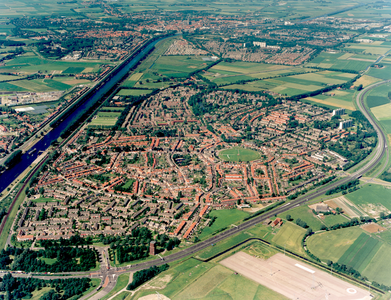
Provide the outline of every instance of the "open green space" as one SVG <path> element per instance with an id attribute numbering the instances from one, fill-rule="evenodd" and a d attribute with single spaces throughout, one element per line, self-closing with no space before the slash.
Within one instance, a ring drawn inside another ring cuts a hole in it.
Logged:
<path id="1" fill-rule="evenodd" d="M 290 222 L 285 222 L 281 228 L 272 240 L 272 242 L 278 245 L 301 255 L 305 255 L 304 249 L 302 247 L 302 240 L 305 234 L 306 230 L 299 226 Z"/>
<path id="2" fill-rule="evenodd" d="M 349 70 L 356 71 L 365 70 L 368 66 L 372 64 L 374 59 L 373 55 L 369 55 L 366 57 L 363 55 L 359 56 L 361 60 L 357 60 L 354 58 L 354 54 L 349 53 L 337 52 L 322 52 L 316 57 L 308 63 L 307 62 L 306 67 L 317 67 L 325 69 Z"/>
<path id="3" fill-rule="evenodd" d="M 218 156 L 223 160 L 227 161 L 242 162 L 246 162 L 258 159 L 260 158 L 260 154 L 256 151 L 239 147 L 234 147 L 229 149 L 223 150 L 218 153 Z"/>
<path id="4" fill-rule="evenodd" d="M 285 219 L 288 214 L 293 218 L 293 224 L 297 219 L 301 218 L 300 219 L 307 223 L 308 227 L 309 227 L 314 231 L 320 230 L 322 223 L 320 219 L 319 219 L 315 216 L 310 208 L 306 206 L 300 206 L 296 208 L 283 213 L 278 215 L 278 217 Z"/>
<path id="5" fill-rule="evenodd" d="M 367 265 L 367 267 L 363 270 L 362 274 L 370 280 L 375 281 L 379 283 L 387 285 L 391 285 L 391 278 L 390 274 L 391 264 L 391 246 L 383 244 Z"/>
<path id="6" fill-rule="evenodd" d="M 53 264 L 58 260 L 54 258 L 52 259 L 53 258 L 40 257 L 39 260 L 41 260 L 45 262 L 45 263 L 51 265 Z"/>
<path id="7" fill-rule="evenodd" d="M 349 220 L 345 217 L 341 215 L 334 215 L 330 214 L 332 215 L 326 215 L 322 221 L 327 227 L 330 227 L 336 224 L 340 224 L 348 221 Z"/>
<path id="8" fill-rule="evenodd" d="M 139 96 L 149 94 L 153 91 L 149 89 L 121 89 L 117 94 L 117 95 L 122 96 Z"/>
<path id="9" fill-rule="evenodd" d="M 239 221 L 243 220 L 244 218 L 249 216 L 249 214 L 245 212 L 235 209 L 228 210 L 224 209 L 226 210 L 214 210 L 208 214 L 212 217 L 216 217 L 216 219 L 210 227 L 205 227 L 202 231 L 202 232 L 199 236 L 199 238 L 203 239 L 204 238 L 211 234 L 228 227 L 232 224 L 234 224 Z"/>
<path id="10" fill-rule="evenodd" d="M 380 204 L 389 210 L 391 210 L 391 189 L 380 185 L 367 184 L 358 190 L 348 194 L 344 196 L 350 201 L 356 205 L 361 208 L 365 208 L 369 205 L 376 205 Z"/>
<path id="11" fill-rule="evenodd" d="M 60 200 L 52 198 L 50 198 L 40 197 L 36 199 L 32 199 L 32 202 L 36 202 L 40 203 L 45 202 L 56 202 Z"/>
<path id="12" fill-rule="evenodd" d="M 373 238 L 366 233 L 362 233 L 349 248 L 345 252 L 338 261 L 339 264 L 343 264 L 352 268 L 360 272 L 362 272 L 365 268 L 370 262 L 380 248 L 382 244 L 379 240 Z"/>
<path id="13" fill-rule="evenodd" d="M 307 239 L 307 246 L 310 252 L 314 254 L 317 257 L 324 261 L 330 260 L 336 263 L 341 257 L 349 248 L 354 242 L 364 231 L 358 227 L 351 227 L 349 228 L 341 229 L 330 231 L 320 233 L 313 235 Z"/>

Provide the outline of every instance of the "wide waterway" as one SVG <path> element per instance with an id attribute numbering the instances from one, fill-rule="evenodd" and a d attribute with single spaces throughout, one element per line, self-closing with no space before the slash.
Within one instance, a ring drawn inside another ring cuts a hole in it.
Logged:
<path id="1" fill-rule="evenodd" d="M 110 79 L 99 88 L 98 88 L 88 97 L 84 101 L 81 105 L 70 114 L 64 118 L 61 123 L 47 134 L 32 148 L 37 150 L 30 155 L 27 152 L 22 155 L 20 160 L 11 168 L 7 170 L 2 174 L 0 176 L 0 193 L 33 163 L 32 162 L 39 156 L 38 151 L 45 151 L 50 145 L 54 141 L 59 138 L 63 130 L 76 121 L 95 103 L 120 80 L 129 72 L 131 68 L 141 60 L 157 43 L 166 38 L 162 38 L 148 44 L 145 48 L 125 65 L 123 65 L 119 71 Z"/>

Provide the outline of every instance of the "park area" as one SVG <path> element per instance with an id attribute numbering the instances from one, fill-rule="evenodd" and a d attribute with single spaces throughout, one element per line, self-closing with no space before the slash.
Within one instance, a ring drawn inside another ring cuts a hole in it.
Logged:
<path id="1" fill-rule="evenodd" d="M 115 125 L 118 119 L 118 117 L 122 114 L 119 112 L 104 112 L 100 111 L 92 120 L 89 124 L 88 126 L 91 127 L 97 127 L 102 126 L 102 128 L 111 127 Z"/>
<path id="2" fill-rule="evenodd" d="M 255 160 L 260 158 L 260 154 L 256 151 L 239 147 L 234 147 L 229 149 L 223 150 L 218 153 L 218 155 L 222 160 L 236 162 L 246 162 Z"/>

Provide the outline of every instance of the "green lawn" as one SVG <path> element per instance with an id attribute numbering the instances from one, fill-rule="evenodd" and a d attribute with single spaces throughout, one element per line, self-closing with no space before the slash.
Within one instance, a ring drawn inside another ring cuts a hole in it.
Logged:
<path id="1" fill-rule="evenodd" d="M 282 227 L 276 235 L 272 240 L 272 242 L 278 245 L 301 255 L 306 255 L 301 245 L 302 238 L 305 234 L 306 230 L 297 225 L 291 222 L 287 222 L 282 225 Z"/>
<path id="2" fill-rule="evenodd" d="M 58 259 L 53 258 L 55 259 L 41 257 L 39 259 L 43 261 L 47 264 L 50 265 L 54 264 L 57 260 Z"/>
<path id="3" fill-rule="evenodd" d="M 328 227 L 330 227 L 334 225 L 339 223 L 343 223 L 348 221 L 348 219 L 340 215 L 328 215 L 322 220 L 324 224 Z"/>
<path id="4" fill-rule="evenodd" d="M 32 199 L 32 202 L 42 203 L 45 202 L 55 202 L 60 201 L 60 200 L 52 198 L 49 198 L 41 197 L 37 199 Z"/>
<path id="5" fill-rule="evenodd" d="M 245 212 L 235 209 L 232 209 L 228 210 L 213 210 L 209 215 L 213 217 L 217 217 L 217 218 L 212 225 L 212 226 L 204 228 L 199 236 L 200 239 L 203 239 L 208 236 L 217 231 L 236 223 L 237 222 L 243 220 L 244 218 L 249 216 L 249 214 Z"/>
<path id="6" fill-rule="evenodd" d="M 218 153 L 218 156 L 223 160 L 227 161 L 242 162 L 246 162 L 258 159 L 260 158 L 260 154 L 256 151 L 239 147 L 234 147 L 229 149 L 223 150 Z"/>
<path id="7" fill-rule="evenodd" d="M 149 89 L 121 89 L 117 94 L 117 95 L 124 96 L 139 96 L 149 94 L 153 91 Z"/>
<path id="8" fill-rule="evenodd" d="M 358 227 L 351 227 L 349 228 L 341 229 L 319 233 L 312 236 L 307 239 L 307 246 L 310 252 L 312 253 L 323 261 L 330 260 L 336 263 L 341 257 L 361 234 L 363 233 L 363 230 Z"/>

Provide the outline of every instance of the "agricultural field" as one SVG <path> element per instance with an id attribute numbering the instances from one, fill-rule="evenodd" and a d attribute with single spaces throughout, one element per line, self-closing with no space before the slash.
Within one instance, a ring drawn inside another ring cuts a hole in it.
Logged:
<path id="1" fill-rule="evenodd" d="M 344 108 L 350 111 L 355 111 L 356 109 L 353 103 L 354 102 L 355 90 L 332 90 L 332 91 L 322 94 L 311 97 L 304 98 L 303 101 L 313 104 L 317 104 L 323 106 L 331 108 Z"/>
<path id="2" fill-rule="evenodd" d="M 268 90 L 288 97 L 303 94 L 321 89 L 331 84 L 342 84 L 352 79 L 356 74 L 331 71 L 321 71 L 323 72 L 309 73 L 289 76 L 249 82 L 244 84 L 236 84 L 224 86 L 225 89 L 239 89 L 247 91 L 259 91 Z"/>
<path id="3" fill-rule="evenodd" d="M 242 162 L 246 162 L 255 160 L 260 158 L 260 154 L 257 152 L 252 150 L 239 147 L 234 147 L 229 149 L 223 150 L 218 153 L 218 156 L 223 160 L 227 161 Z"/>
<path id="4" fill-rule="evenodd" d="M 234 83 L 243 80 L 250 80 L 267 78 L 312 72 L 317 71 L 312 69 L 278 65 L 235 61 L 233 62 L 221 62 L 209 69 L 202 76 L 219 85 L 225 85 Z"/>
<path id="5" fill-rule="evenodd" d="M 363 275 L 367 277 L 371 280 L 387 285 L 391 285 L 391 278 L 390 274 L 391 264 L 391 246 L 383 244 L 373 257 L 371 261 L 367 265 L 367 267 L 362 271 Z"/>
<path id="6" fill-rule="evenodd" d="M 324 261 L 330 260 L 334 262 L 338 261 L 354 242 L 363 232 L 362 228 L 356 227 L 351 227 L 349 228 L 341 229 L 319 233 L 313 235 L 307 239 L 307 246 L 310 252 L 319 258 Z"/>
<path id="7" fill-rule="evenodd" d="M 375 41 L 371 43 L 358 43 L 346 44 L 345 47 L 346 50 L 360 53 L 367 54 L 374 56 L 378 55 L 383 55 L 387 53 L 391 48 L 390 46 L 391 46 L 389 42 L 377 41 Z"/>
<path id="8" fill-rule="evenodd" d="M 146 295 L 155 294 L 155 290 L 159 288 L 159 293 L 166 296 L 172 300 L 209 299 L 217 299 L 221 300 L 230 299 L 238 300 L 245 299 L 286 299 L 285 297 L 243 276 L 235 274 L 233 271 L 221 265 L 213 263 L 202 263 L 194 259 L 190 259 L 160 274 L 155 278 L 143 286 L 131 299 L 138 299 Z"/>
<path id="9" fill-rule="evenodd" d="M 355 71 L 359 71 L 364 70 L 370 65 L 375 62 L 379 55 L 355 55 L 354 53 L 332 52 L 323 52 L 308 63 L 307 62 L 306 67 L 317 67 L 327 69 L 348 70 Z"/>
<path id="10" fill-rule="evenodd" d="M 367 75 L 383 80 L 386 80 L 391 79 L 391 71 L 390 73 L 391 67 L 391 62 L 389 61 L 383 61 L 380 63 L 384 66 L 381 68 L 375 68 L 373 67 L 368 70 Z"/>
<path id="11" fill-rule="evenodd" d="M 297 225 L 290 222 L 285 222 L 281 228 L 272 240 L 272 242 L 278 245 L 301 255 L 306 255 L 301 245 L 301 242 L 306 230 Z"/>
<path id="12" fill-rule="evenodd" d="M 384 211 L 386 213 L 391 211 L 391 203 L 389 200 L 391 197 L 391 189 L 384 186 L 379 185 L 368 184 L 357 190 L 344 196 L 350 201 L 368 214 L 373 217 L 378 217 L 380 212 Z"/>
<path id="13" fill-rule="evenodd" d="M 214 210 L 208 214 L 212 217 L 216 217 L 216 219 L 210 227 L 207 227 L 203 229 L 201 234 L 198 237 L 202 239 L 209 235 L 222 229 L 228 227 L 232 224 L 234 224 L 239 221 L 243 220 L 244 218 L 249 216 L 249 214 L 245 212 L 236 209 L 233 209 L 229 210 Z"/>
<path id="14" fill-rule="evenodd" d="M 90 72 L 97 72 L 100 68 L 100 64 L 95 62 L 80 62 L 58 61 L 51 60 L 42 58 L 30 52 L 23 55 L 21 55 L 10 61 L 7 61 L 4 66 L 0 66 L 0 72 L 18 72 L 24 74 L 30 74 L 35 73 L 39 71 L 44 74 L 46 73 L 50 74 L 55 73 L 59 73 L 70 74 L 69 70 L 70 71 L 79 71 L 78 73 L 83 72 L 86 68 L 90 68 Z"/>
<path id="15" fill-rule="evenodd" d="M 365 233 L 361 233 L 360 235 L 348 249 L 343 254 L 338 261 L 339 264 L 343 264 L 347 266 L 351 267 L 361 273 L 370 262 L 380 248 L 382 244 L 379 240 L 373 238 Z"/>

